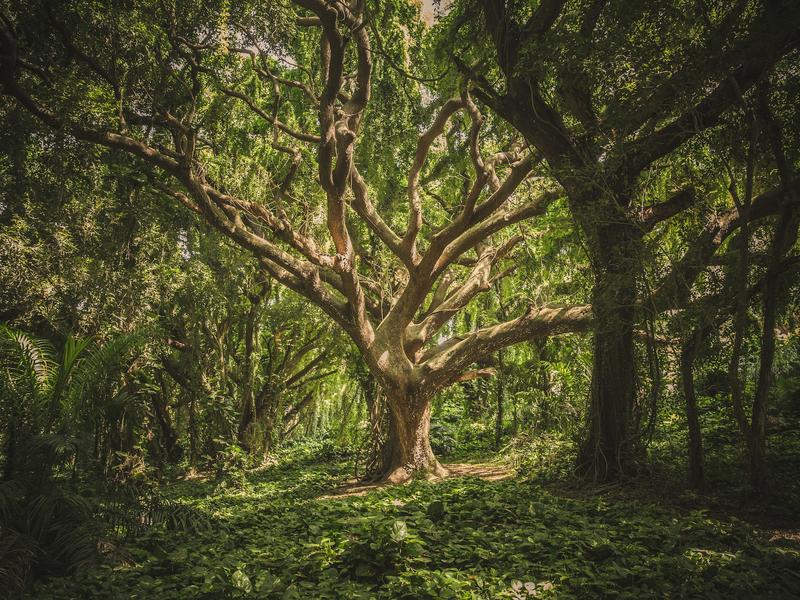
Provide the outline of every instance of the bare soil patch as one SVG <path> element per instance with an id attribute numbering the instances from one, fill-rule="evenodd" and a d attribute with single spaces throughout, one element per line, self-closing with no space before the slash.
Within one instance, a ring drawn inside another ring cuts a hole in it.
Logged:
<path id="1" fill-rule="evenodd" d="M 452 463 L 442 465 L 449 471 L 446 478 L 461 477 L 477 477 L 489 481 L 499 481 L 514 476 L 514 468 L 498 463 Z M 351 479 L 342 486 L 336 488 L 326 495 L 320 497 L 320 499 L 327 499 L 354 496 L 362 496 L 370 492 L 388 487 L 396 484 L 387 481 L 367 482 Z M 444 478 L 434 478 L 433 482 Z"/>

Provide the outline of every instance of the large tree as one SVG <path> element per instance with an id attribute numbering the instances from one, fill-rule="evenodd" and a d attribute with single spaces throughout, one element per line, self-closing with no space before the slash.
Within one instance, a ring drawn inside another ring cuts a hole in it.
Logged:
<path id="1" fill-rule="evenodd" d="M 638 305 L 664 310 L 683 301 L 706 262 L 742 222 L 732 210 L 707 223 L 694 246 L 650 298 L 643 299 L 637 290 L 639 253 L 644 236 L 691 203 L 687 191 L 634 211 L 638 178 L 649 166 L 678 148 L 699 129 L 710 127 L 793 43 L 795 12 L 777 24 L 768 10 L 721 11 L 699 30 L 710 57 L 700 63 L 701 82 L 693 68 L 664 77 L 664 62 L 704 52 L 670 37 L 671 59 L 657 60 L 653 31 L 643 38 L 651 61 L 629 67 L 644 80 L 631 94 L 622 71 L 609 79 L 592 78 L 580 69 L 597 66 L 588 57 L 618 53 L 649 12 L 641 7 L 627 14 L 620 3 L 595 3 L 564 10 L 564 2 L 488 3 L 476 13 L 454 12 L 454 21 L 481 14 L 497 69 L 486 58 L 453 54 L 465 77 L 429 78 L 423 87 L 409 71 L 429 58 L 416 5 L 401 0 L 381 3 L 298 0 L 286 8 L 277 4 L 176 1 L 97 3 L 22 3 L 2 14 L 2 92 L 41 121 L 87 145 L 101 145 L 134 157 L 136 176 L 194 212 L 255 257 L 270 276 L 320 308 L 351 338 L 387 399 L 389 423 L 382 475 L 397 482 L 415 471 L 443 473 L 431 449 L 428 437 L 432 395 L 454 382 L 490 372 L 485 359 L 508 345 L 599 325 L 595 335 L 590 462 L 597 478 L 614 477 L 621 463 L 636 392 L 633 336 Z M 509 261 L 524 240 L 517 226 L 541 215 L 563 195 L 584 234 L 596 281 L 590 303 L 531 305 L 490 325 L 459 330 L 453 317 L 515 270 Z M 749 218 L 774 214 L 782 208 L 786 186 L 754 197 Z M 598 23 L 607 47 L 591 50 Z M 721 29 L 737 23 L 730 41 Z M 471 38 L 475 50 L 484 48 L 480 38 Z M 666 19 L 670 33 L 680 27 Z"/>
<path id="2" fill-rule="evenodd" d="M 402 123 L 400 139 L 417 138 L 408 156 L 395 156 L 396 163 L 408 165 L 404 186 L 407 207 L 404 226 L 398 217 L 397 181 L 369 183 L 366 174 L 379 179 L 381 165 L 395 173 L 398 164 L 369 164 L 392 156 L 391 149 L 378 156 L 378 145 L 396 141 L 390 135 L 356 146 L 368 119 L 373 131 L 390 128 L 393 111 L 389 101 L 412 103 L 421 114 L 421 94 L 394 83 L 377 114 L 370 115 L 376 55 L 385 57 L 380 82 L 385 87 L 409 59 L 408 27 L 419 30 L 417 7 L 402 3 L 368 11 L 366 4 L 299 0 L 293 8 L 265 10 L 248 4 L 138 3 L 106 7 L 87 3 L 24 5 L 3 16 L 2 90 L 46 124 L 84 142 L 106 146 L 134 156 L 152 184 L 205 219 L 240 246 L 254 254 L 271 277 L 320 307 L 353 340 L 387 397 L 390 415 L 384 475 L 393 480 L 405 479 L 413 470 L 442 473 L 428 441 L 431 399 L 436 392 L 469 374 L 470 365 L 504 347 L 533 337 L 584 329 L 589 326 L 591 311 L 586 305 L 532 307 L 516 318 L 461 335 L 454 331 L 440 333 L 454 314 L 514 269 L 502 267 L 523 237 L 507 233 L 515 224 L 542 213 L 560 194 L 530 180 L 535 161 L 523 144 L 489 150 L 480 142 L 484 118 L 465 87 L 439 107 L 417 136 L 411 123 Z M 427 159 L 441 148 L 448 124 L 460 117 L 466 125 L 462 134 L 472 169 L 461 186 L 440 186 L 438 214 L 424 214 L 421 187 L 437 175 Z M 316 178 L 303 168 L 315 161 Z M 324 228 L 314 224 L 323 211 Z M 414 100 L 391 97 L 404 92 Z"/>
<path id="3" fill-rule="evenodd" d="M 644 306 L 660 311 L 685 302 L 693 285 L 719 244 L 742 220 L 738 210 L 712 222 L 649 300 L 641 288 L 646 239 L 657 222 L 681 213 L 698 201 L 691 181 L 677 176 L 669 184 L 675 195 L 654 206 L 649 185 L 689 141 L 721 123 L 727 115 L 752 101 L 747 91 L 774 75 L 782 58 L 795 55 L 800 38 L 800 5 L 792 1 L 674 1 L 589 0 L 571 3 L 564 0 L 466 0 L 455 5 L 448 26 L 449 51 L 462 73 L 471 80 L 474 95 L 515 127 L 546 162 L 551 175 L 561 184 L 576 222 L 583 234 L 594 278 L 591 300 L 594 316 L 594 359 L 590 397 L 590 426 L 581 457 L 582 468 L 596 480 L 617 478 L 636 445 L 635 409 L 637 398 L 635 330 Z M 778 204 L 789 205 L 792 178 L 785 174 L 771 184 L 781 190 Z M 776 205 L 754 203 L 750 219 L 774 212 Z M 784 78 L 791 68 L 785 63 L 777 76 Z M 789 219 L 787 229 L 796 229 L 796 220 Z M 784 238 L 794 240 L 794 233 L 783 233 Z"/>

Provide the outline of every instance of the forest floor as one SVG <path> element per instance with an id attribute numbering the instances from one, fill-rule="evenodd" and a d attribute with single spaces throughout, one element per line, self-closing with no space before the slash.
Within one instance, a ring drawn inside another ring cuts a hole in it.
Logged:
<path id="1" fill-rule="evenodd" d="M 499 461 L 492 462 L 476 462 L 444 463 L 443 465 L 448 472 L 447 479 L 454 477 L 476 477 L 488 481 L 499 481 L 515 475 L 515 470 L 510 466 Z M 352 496 L 360 496 L 393 485 L 388 482 L 365 482 L 355 478 L 348 480 L 342 485 L 332 490 L 330 494 L 323 495 L 319 499 L 328 499 Z M 438 479 L 433 481 L 442 481 Z"/>
<path id="2" fill-rule="evenodd" d="M 400 486 L 380 486 L 343 494 L 353 465 L 334 456 L 323 462 L 310 458 L 288 461 L 265 470 L 220 481 L 183 481 L 166 485 L 163 492 L 194 515 L 162 528 L 155 527 L 124 544 L 114 558 L 70 577 L 53 579 L 36 587 L 30 598 L 277 598 L 407 598 L 411 599 L 540 598 L 800 598 L 800 539 L 778 536 L 733 516 L 713 516 L 708 510 L 688 508 L 613 490 L 580 491 L 567 485 L 546 484 L 495 462 L 457 463 L 449 466 L 453 476 L 437 481 L 415 480 Z"/>

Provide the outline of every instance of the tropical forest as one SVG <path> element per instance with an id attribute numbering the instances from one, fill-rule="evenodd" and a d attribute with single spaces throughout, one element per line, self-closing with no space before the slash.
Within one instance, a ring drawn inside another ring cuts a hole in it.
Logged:
<path id="1" fill-rule="evenodd" d="M 0 598 L 19 599 L 800 599 L 800 4 L 798 0 L 0 0 Z"/>

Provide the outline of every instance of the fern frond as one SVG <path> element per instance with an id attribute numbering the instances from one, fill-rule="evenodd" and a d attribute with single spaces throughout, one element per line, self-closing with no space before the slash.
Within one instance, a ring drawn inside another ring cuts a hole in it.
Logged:
<path id="1" fill-rule="evenodd" d="M 84 354 L 73 372 L 68 392 L 64 399 L 64 404 L 68 406 L 74 418 L 79 421 L 81 415 L 96 415 L 105 411 L 105 407 L 98 406 L 97 399 L 104 398 L 121 400 L 124 396 L 119 397 L 111 392 L 113 379 L 130 359 L 131 353 L 147 339 L 148 331 L 143 329 L 127 334 L 117 335 L 104 344 Z"/>
<path id="2" fill-rule="evenodd" d="M 0 324 L 0 384 L 5 390 L 3 395 L 5 400 L 16 398 L 22 402 L 38 406 L 49 396 L 53 383 L 55 368 L 54 352 L 51 344 L 45 340 L 37 339 L 23 332 Z"/>

